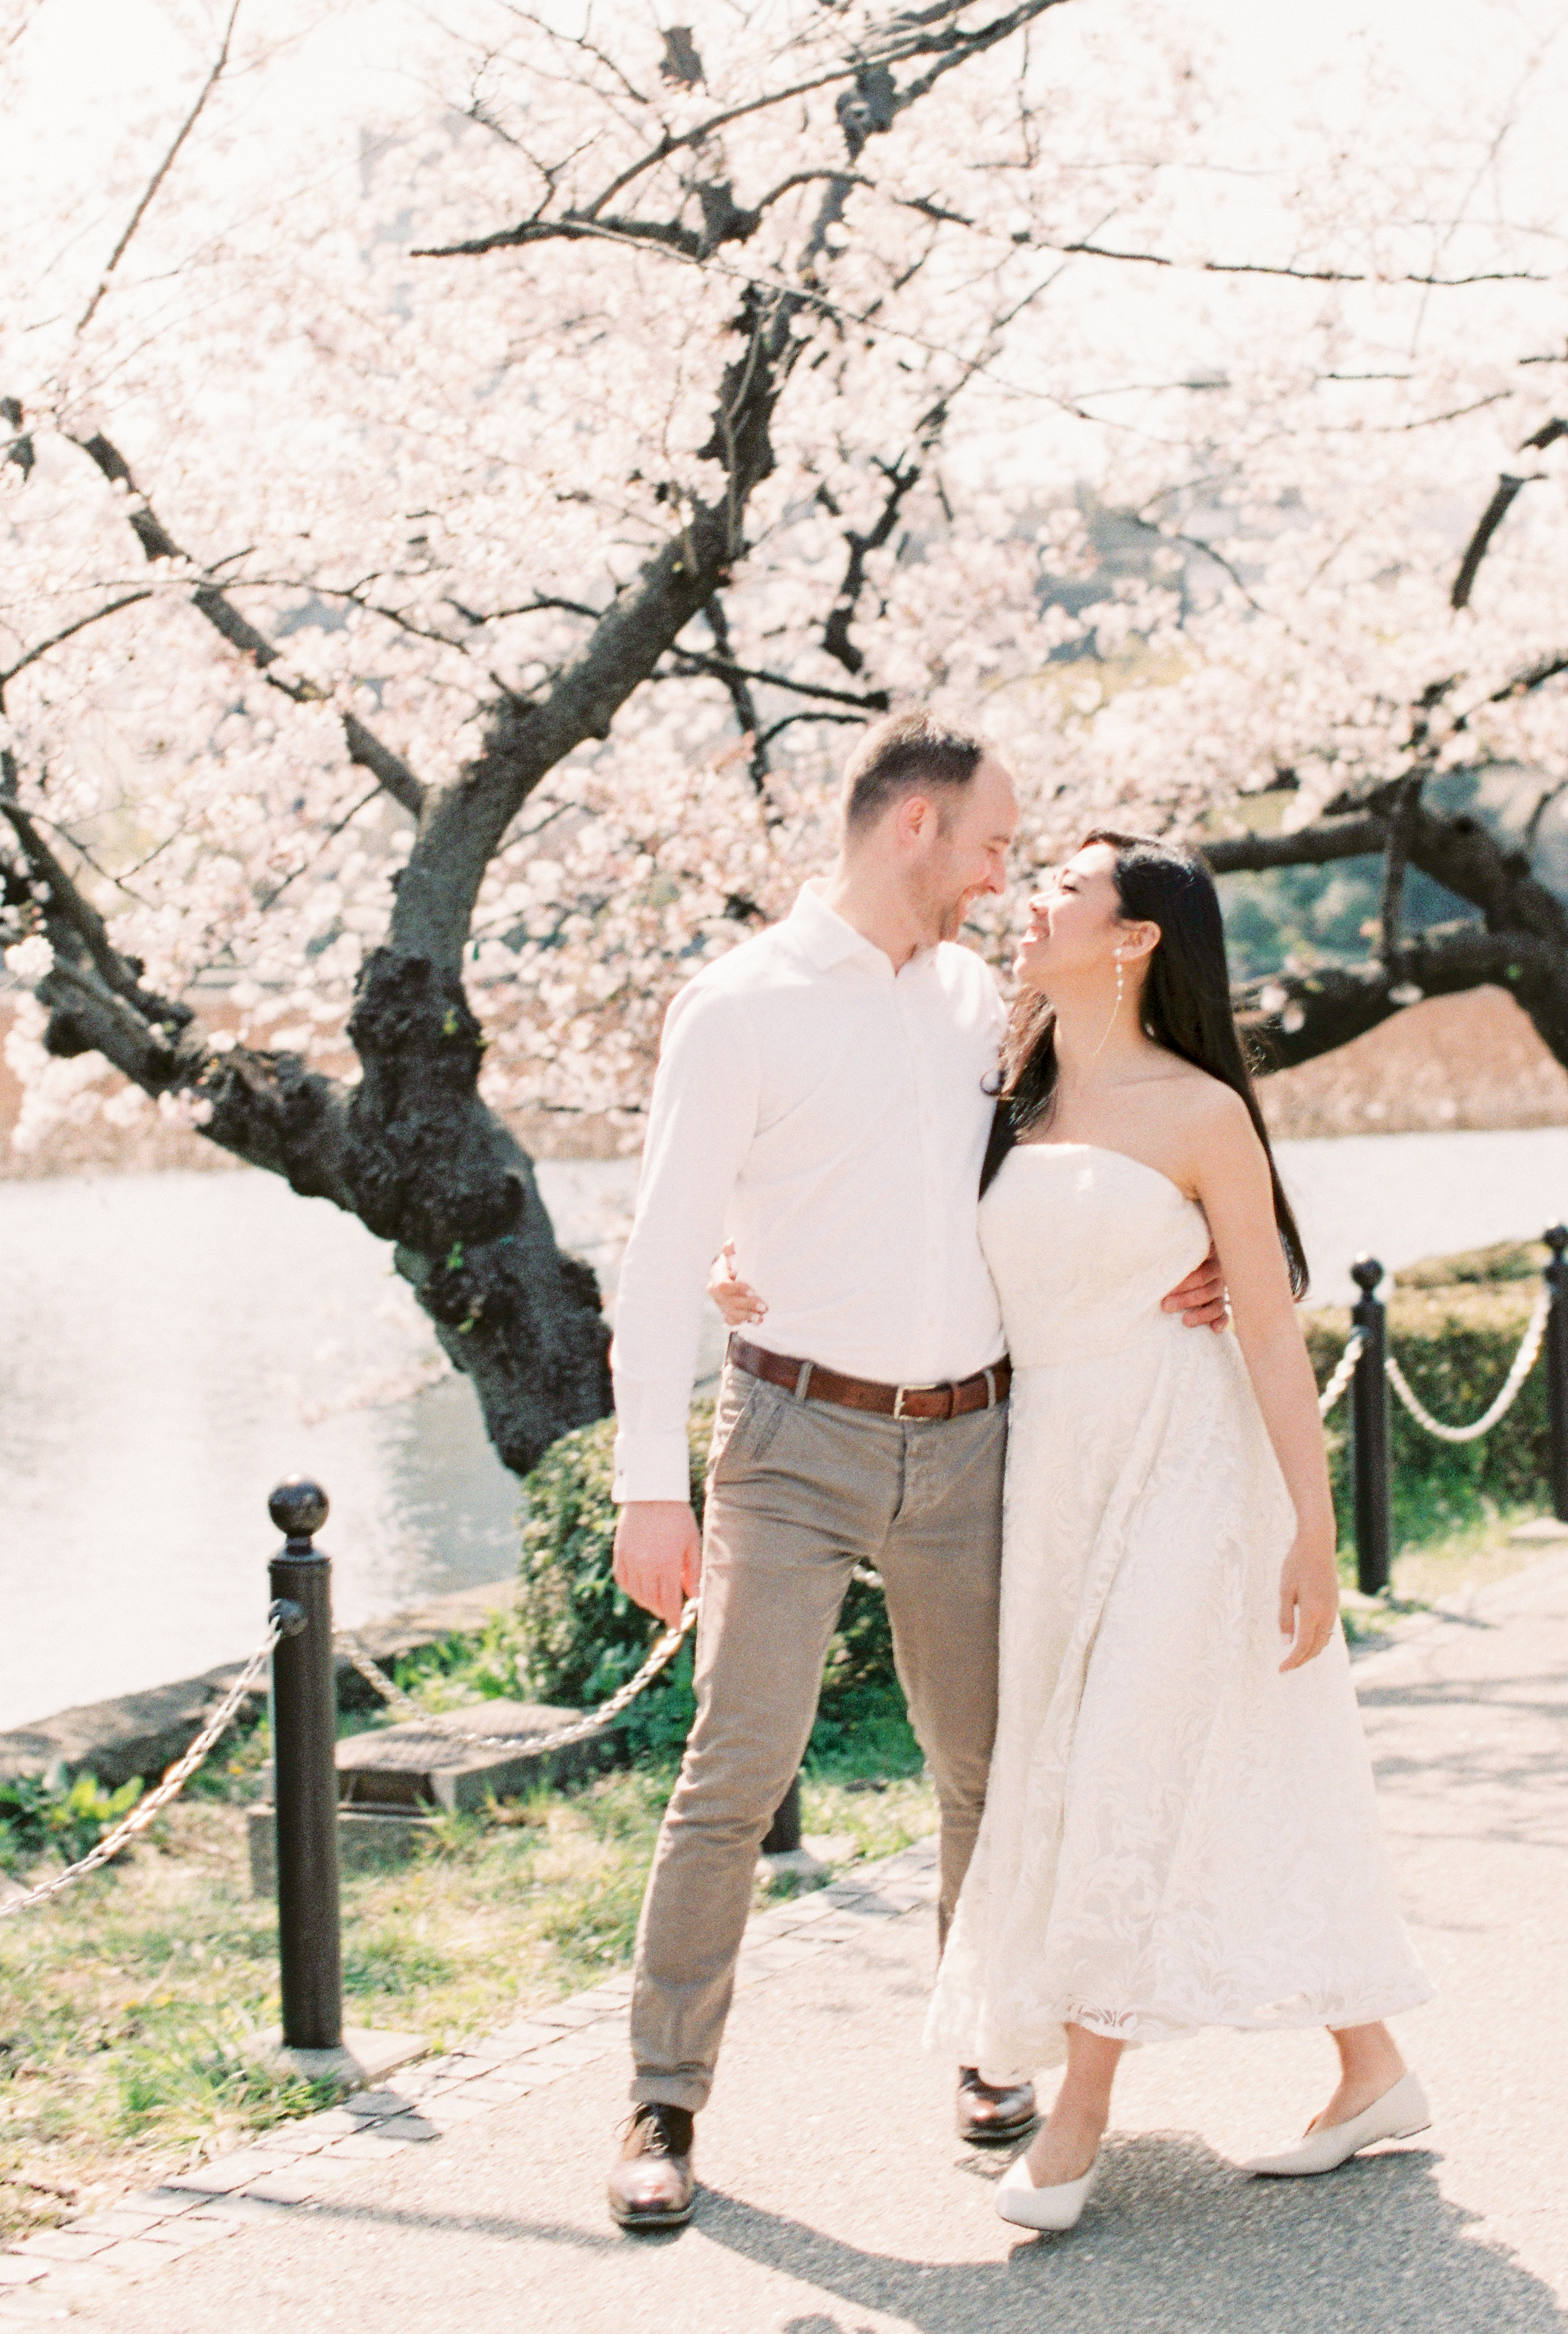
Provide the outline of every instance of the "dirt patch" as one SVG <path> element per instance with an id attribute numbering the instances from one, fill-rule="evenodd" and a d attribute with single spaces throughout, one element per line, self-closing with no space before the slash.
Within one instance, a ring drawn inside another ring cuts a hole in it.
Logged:
<path id="1" fill-rule="evenodd" d="M 1494 987 L 1455 997 L 1422 1001 L 1355 1041 L 1317 1059 L 1263 1079 L 1258 1091 L 1270 1131 L 1277 1138 L 1301 1139 L 1383 1133 L 1526 1128 L 1568 1124 L 1568 1072 L 1555 1059 L 1511 997 Z"/>

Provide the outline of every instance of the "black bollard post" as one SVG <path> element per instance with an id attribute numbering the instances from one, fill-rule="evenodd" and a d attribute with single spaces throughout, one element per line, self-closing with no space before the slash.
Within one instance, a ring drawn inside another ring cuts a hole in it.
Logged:
<path id="1" fill-rule="evenodd" d="M 277 1486 L 268 1501 L 271 1519 L 286 1535 L 285 1545 L 270 1561 L 272 1597 L 283 1606 L 285 1633 L 273 1651 L 274 1738 L 277 1890 L 283 2035 L 285 2046 L 300 2049 L 338 2049 L 342 2042 L 335 1743 L 336 1704 L 331 1606 L 331 1562 L 312 1542 L 328 1516 L 328 1498 L 316 1484 L 293 1478 Z"/>
<path id="2" fill-rule="evenodd" d="M 1388 1395 L 1385 1371 L 1387 1348 L 1385 1308 L 1375 1293 L 1384 1275 L 1380 1262 L 1364 1255 L 1353 1261 L 1352 1276 L 1362 1293 L 1352 1311 L 1353 1325 L 1362 1332 L 1363 1345 L 1352 1378 L 1352 1453 L 1358 1587 L 1363 1594 L 1376 1595 L 1389 1586 L 1390 1543 Z"/>
<path id="3" fill-rule="evenodd" d="M 1568 1227 L 1559 1224 L 1545 1230 L 1544 1239 L 1553 1254 L 1544 1276 L 1552 1295 L 1546 1334 L 1552 1490 L 1554 1514 L 1560 1520 L 1568 1521 L 1568 1265 L 1563 1257 L 1568 1246 Z"/>
<path id="4" fill-rule="evenodd" d="M 777 1854 L 797 1851 L 801 1845 L 800 1778 L 797 1774 L 772 1820 L 771 1828 L 762 1842 L 761 1853 Z"/>

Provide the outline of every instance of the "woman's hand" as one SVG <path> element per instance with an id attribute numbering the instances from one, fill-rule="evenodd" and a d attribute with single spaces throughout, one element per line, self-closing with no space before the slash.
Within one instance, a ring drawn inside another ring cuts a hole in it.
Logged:
<path id="1" fill-rule="evenodd" d="M 706 1293 L 712 1298 L 728 1328 L 763 1321 L 768 1308 L 756 1291 L 736 1276 L 734 1242 L 726 1241 L 713 1264 Z"/>
<path id="2" fill-rule="evenodd" d="M 1294 1642 L 1280 1667 L 1283 1673 L 1306 1665 L 1325 1648 L 1333 1632 L 1339 1611 L 1339 1584 L 1333 1549 L 1308 1544 L 1299 1534 L 1281 1569 L 1279 1623 L 1282 1635 Z"/>

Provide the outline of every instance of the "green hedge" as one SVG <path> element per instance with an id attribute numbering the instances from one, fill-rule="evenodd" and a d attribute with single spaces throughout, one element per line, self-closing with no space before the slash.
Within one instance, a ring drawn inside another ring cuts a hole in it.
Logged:
<path id="1" fill-rule="evenodd" d="M 611 1497 L 615 1423 L 611 1418 L 573 1432 L 555 1443 L 526 1480 L 520 1597 L 521 1666 L 531 1693 L 540 1700 L 588 1709 L 611 1694 L 641 1664 L 661 1627 L 620 1591 L 611 1573 L 616 1510 Z M 871 1724 L 890 1730 L 889 1758 L 896 1769 L 919 1763 L 899 1717 L 890 1629 L 880 1589 L 853 1580 L 827 1659 L 821 1711 L 812 1742 L 811 1759 L 830 1761 L 851 1729 Z M 683 1742 L 694 1712 L 689 1645 L 663 1679 L 641 1695 L 617 1737 L 630 1751 L 661 1751 Z M 689 1422 L 691 1496 L 700 1520 L 713 1405 L 697 1404 Z"/>
<path id="2" fill-rule="evenodd" d="M 1501 1388 L 1527 1326 L 1545 1250 L 1524 1243 L 1426 1261 L 1397 1274 L 1389 1302 L 1389 1342 L 1414 1392 L 1438 1420 L 1463 1425 L 1485 1410 Z M 1396 1542 L 1438 1538 L 1495 1509 L 1547 1504 L 1551 1440 L 1542 1356 L 1506 1416 L 1488 1434 L 1463 1446 L 1444 1443 L 1427 1434 L 1390 1394 L 1390 1493 Z M 1350 1399 L 1347 1394 L 1328 1421 L 1331 1464 L 1342 1539 L 1352 1538 Z M 1326 1307 L 1303 1316 L 1319 1386 L 1325 1382 L 1351 1331 L 1349 1309 Z"/>

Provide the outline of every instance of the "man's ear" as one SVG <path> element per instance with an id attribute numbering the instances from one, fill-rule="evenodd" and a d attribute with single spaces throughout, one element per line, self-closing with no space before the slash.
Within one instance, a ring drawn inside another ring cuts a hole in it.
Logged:
<path id="1" fill-rule="evenodd" d="M 907 846 L 916 845 L 926 839 L 938 819 L 937 806 L 931 798 L 917 793 L 909 793 L 899 799 L 894 815 L 894 831 L 899 843 Z"/>

